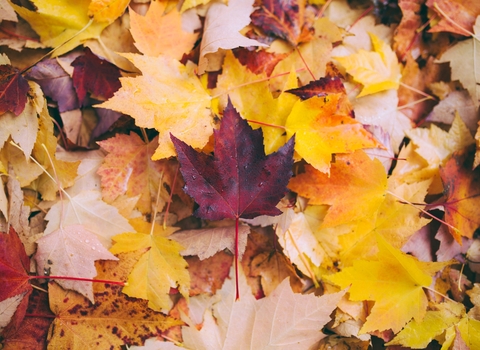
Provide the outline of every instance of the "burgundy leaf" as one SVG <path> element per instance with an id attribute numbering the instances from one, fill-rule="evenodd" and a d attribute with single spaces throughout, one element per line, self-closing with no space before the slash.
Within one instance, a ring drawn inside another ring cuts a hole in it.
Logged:
<path id="1" fill-rule="evenodd" d="M 346 94 L 345 88 L 340 78 L 335 76 L 336 77 L 326 77 L 313 81 L 306 85 L 299 88 L 287 90 L 285 91 L 295 95 L 299 97 L 303 100 L 305 100 L 315 96 L 324 96 L 330 93 L 341 93 Z"/>
<path id="2" fill-rule="evenodd" d="M 17 116 L 22 113 L 27 102 L 27 94 L 30 88 L 27 80 L 20 74 L 19 70 L 10 65 L 0 65 L 0 115 L 8 111 L 12 112 Z"/>
<path id="3" fill-rule="evenodd" d="M 60 113 L 80 108 L 75 90 L 74 90 L 72 78 L 69 75 L 58 63 L 56 59 L 50 59 L 39 62 L 35 65 L 27 75 L 28 78 L 38 83 L 41 87 L 45 95 L 57 102 Z"/>
<path id="4" fill-rule="evenodd" d="M 73 77 L 73 83 L 77 93 L 79 101 L 83 104 L 87 91 L 91 92 L 94 96 L 98 96 L 107 99 L 113 96 L 113 95 L 121 86 L 119 79 L 121 75 L 119 70 L 116 66 L 105 60 L 98 58 L 89 48 L 85 48 L 85 54 L 76 58 L 71 64 L 74 68 Z"/>
<path id="5" fill-rule="evenodd" d="M 194 214 L 204 219 L 217 220 L 228 218 L 253 218 L 260 215 L 278 215 L 282 212 L 275 207 L 286 192 L 286 186 L 292 174 L 294 138 L 292 138 L 277 152 L 266 156 L 264 151 L 262 129 L 253 130 L 229 102 L 225 110 L 220 129 L 214 132 L 215 142 L 215 149 L 213 157 L 198 152 L 182 141 L 171 135 L 171 139 L 175 146 L 181 166 L 181 171 L 186 183 L 184 190 L 200 205 Z"/>

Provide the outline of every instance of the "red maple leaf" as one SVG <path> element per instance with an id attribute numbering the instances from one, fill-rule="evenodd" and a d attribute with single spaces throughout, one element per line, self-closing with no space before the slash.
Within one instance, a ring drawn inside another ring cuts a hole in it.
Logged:
<path id="1" fill-rule="evenodd" d="M 79 101 L 81 101 L 82 105 L 88 91 L 94 95 L 107 99 L 113 96 L 113 95 L 121 86 L 119 79 L 121 75 L 119 70 L 116 66 L 105 60 L 99 58 L 87 47 L 85 50 L 85 54 L 76 58 L 71 64 L 74 68 L 73 77 L 73 82 Z"/>
<path id="2" fill-rule="evenodd" d="M 227 218 L 235 219 L 237 223 L 235 242 L 235 263 L 237 275 L 238 257 L 238 218 L 253 218 L 260 215 L 278 215 L 282 213 L 276 206 L 287 190 L 286 186 L 292 174 L 294 138 L 292 138 L 276 152 L 266 156 L 264 150 L 262 129 L 253 130 L 234 108 L 229 100 L 225 109 L 220 129 L 214 131 L 215 145 L 213 157 L 197 151 L 171 134 L 171 138 L 176 149 L 181 167 L 181 172 L 186 183 L 184 190 L 200 205 L 194 214 L 199 217 L 212 220 L 219 220 Z"/>
<path id="3" fill-rule="evenodd" d="M 21 74 L 19 70 L 10 65 L 0 65 L 0 115 L 8 111 L 12 112 L 17 116 L 22 113 L 27 102 L 27 94 L 30 88 L 28 82 Z"/>
<path id="4" fill-rule="evenodd" d="M 0 301 L 24 294 L 23 298 L 14 314 L 12 322 L 15 329 L 19 326 L 24 317 L 28 303 L 28 297 L 32 291 L 32 287 L 29 281 L 28 270 L 29 272 L 30 262 L 23 245 L 14 229 L 10 227 L 10 233 L 0 233 L 0 274 L 2 282 L 2 288 L 0 288 Z"/>

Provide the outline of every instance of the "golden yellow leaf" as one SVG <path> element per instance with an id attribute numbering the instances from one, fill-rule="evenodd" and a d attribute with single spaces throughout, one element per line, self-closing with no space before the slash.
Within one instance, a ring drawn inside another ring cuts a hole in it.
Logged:
<path id="1" fill-rule="evenodd" d="M 157 56 L 161 54 L 180 60 L 184 53 L 188 53 L 192 48 L 199 34 L 189 33 L 182 30 L 182 17 L 175 7 L 165 15 L 166 3 L 158 1 L 152 1 L 148 11 L 145 16 L 141 16 L 134 11 L 130 9 L 130 30 L 135 41 L 135 46 L 144 54 L 150 56 Z"/>
<path id="2" fill-rule="evenodd" d="M 138 126 L 146 128 L 155 128 L 160 132 L 159 139 L 159 146 L 151 159 L 161 159 L 177 155 L 170 139 L 170 132 L 178 138 L 187 141 L 193 148 L 201 148 L 206 145 L 213 130 L 210 106 L 211 98 L 204 88 L 194 72 L 194 67 L 190 65 L 184 66 L 174 59 L 163 55 L 152 57 L 135 54 L 121 54 L 142 71 L 143 76 L 120 78 L 122 86 L 110 99 L 96 107 L 107 108 L 127 114 L 134 118 Z"/>
<path id="3" fill-rule="evenodd" d="M 373 33 L 369 33 L 372 43 L 374 51 L 367 51 L 362 49 L 355 53 L 348 56 L 335 58 L 356 81 L 364 85 L 363 89 L 357 97 L 359 97 L 390 89 L 398 89 L 401 76 L 400 69 L 396 55 L 390 47 Z"/>
<path id="4" fill-rule="evenodd" d="M 128 278 L 128 286 L 124 287 L 123 292 L 129 296 L 149 300 L 148 306 L 157 311 L 168 312 L 174 304 L 169 296 L 170 288 L 178 288 L 181 293 L 187 300 L 189 296 L 190 280 L 186 262 L 179 252 L 183 249 L 180 244 L 165 237 L 179 229 L 170 227 L 165 230 L 155 223 L 152 231 L 151 225 L 140 219 L 135 219 L 130 222 L 135 229 L 136 233 L 124 233 L 113 237 L 114 244 L 110 251 L 115 254 L 136 251 L 145 251 L 133 268 Z"/>
<path id="5" fill-rule="evenodd" d="M 324 278 L 344 288 L 349 286 L 350 300 L 356 301 L 371 300 L 375 302 L 370 314 L 362 328 L 361 333 L 391 329 L 397 334 L 412 318 L 420 322 L 425 315 L 428 301 L 423 288 L 429 287 L 432 281 L 432 277 L 424 272 L 427 265 L 429 271 L 443 268 L 447 263 L 430 263 L 418 261 L 415 257 L 407 255 L 389 244 L 381 235 L 377 234 L 376 238 L 379 250 L 378 254 L 370 260 L 355 260 L 352 267 L 347 267 L 338 273 Z"/>
<path id="6" fill-rule="evenodd" d="M 358 149 L 379 147 L 379 144 L 369 132 L 365 130 L 362 124 L 349 116 L 337 114 L 338 104 L 341 94 L 332 94 L 324 97 L 319 97 L 315 96 L 304 101 L 297 101 L 287 119 L 285 126 L 287 133 L 287 140 L 295 134 L 295 151 L 306 161 L 318 170 L 325 173 L 329 173 L 333 153 L 349 153 Z"/>
<path id="7" fill-rule="evenodd" d="M 48 47 L 55 47 L 63 45 L 52 54 L 56 56 L 66 53 L 88 39 L 99 38 L 101 33 L 107 26 L 109 22 L 100 22 L 94 21 L 81 33 L 67 43 L 65 42 L 70 39 L 86 26 L 91 20 L 88 13 L 88 8 L 91 0 L 78 0 L 74 1 L 62 0 L 49 0 L 47 1 L 37 0 L 32 1 L 37 9 L 36 11 L 32 11 L 11 2 L 10 3 L 17 13 L 30 24 L 40 37 L 41 42 Z"/>
<path id="8" fill-rule="evenodd" d="M 119 17 L 123 14 L 130 0 L 92 0 L 88 8 L 88 15 L 94 18 L 98 22 L 107 22 L 108 24 L 112 23 Z"/>

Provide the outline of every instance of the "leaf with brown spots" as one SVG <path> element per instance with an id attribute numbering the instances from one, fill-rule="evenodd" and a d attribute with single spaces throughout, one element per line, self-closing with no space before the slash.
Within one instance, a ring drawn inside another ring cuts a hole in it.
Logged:
<path id="1" fill-rule="evenodd" d="M 94 292 L 95 304 L 91 304 L 86 298 L 75 292 L 62 289 L 58 284 L 51 282 L 49 286 L 50 307 L 56 316 L 49 330 L 48 345 L 50 349 L 100 349 L 119 348 L 123 345 L 143 345 L 145 339 L 161 336 L 162 332 L 174 326 L 181 325 L 182 322 L 154 311 L 147 307 L 148 301 L 130 298 L 121 292 L 121 286 L 98 283 L 94 283 Z M 125 280 L 129 271 L 138 258 L 135 253 L 121 255 L 120 262 L 100 262 L 97 266 L 98 278 L 109 280 Z"/>

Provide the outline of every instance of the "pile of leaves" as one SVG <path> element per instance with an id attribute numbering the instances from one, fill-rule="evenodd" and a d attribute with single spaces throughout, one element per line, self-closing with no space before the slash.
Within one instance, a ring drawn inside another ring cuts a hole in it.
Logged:
<path id="1" fill-rule="evenodd" d="M 443 0 L 355 1 L 350 4 L 343 0 L 235 0 L 223 1 L 38 0 L 22 1 L 0 0 L 0 277 L 0 338 L 4 349 L 77 349 L 81 348 L 180 349 L 365 349 L 373 347 L 451 349 L 480 349 L 480 241 L 476 235 L 480 224 L 480 132 L 477 127 L 480 98 L 480 5 L 477 1 Z"/>

